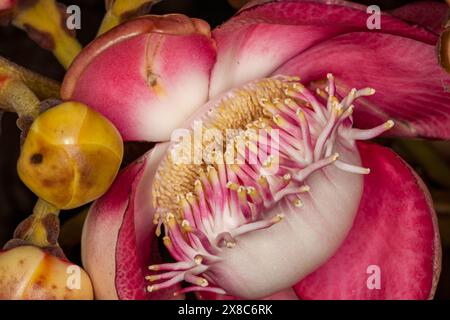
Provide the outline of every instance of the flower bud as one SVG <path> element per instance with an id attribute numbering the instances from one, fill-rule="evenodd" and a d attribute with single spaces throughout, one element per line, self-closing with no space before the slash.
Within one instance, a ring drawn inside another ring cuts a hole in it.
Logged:
<path id="1" fill-rule="evenodd" d="M 0 252 L 0 274 L 2 275 L 0 279 L 0 299 L 29 300 L 87 300 L 93 299 L 93 291 L 90 279 L 85 271 L 78 266 L 52 255 L 37 247 L 31 246 L 21 246 Z"/>
<path id="2" fill-rule="evenodd" d="M 120 134 L 112 124 L 105 118 L 85 105 L 77 102 L 66 102 L 50 109 L 39 116 L 31 126 L 23 146 L 17 167 L 20 178 L 39 197 L 61 209 L 68 209 L 80 206 L 98 198 L 110 187 L 119 169 L 123 155 L 123 144 Z"/>

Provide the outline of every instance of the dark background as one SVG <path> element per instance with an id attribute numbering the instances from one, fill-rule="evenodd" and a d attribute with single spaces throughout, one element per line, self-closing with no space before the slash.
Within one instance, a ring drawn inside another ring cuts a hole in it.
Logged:
<path id="1" fill-rule="evenodd" d="M 20 181 L 15 170 L 15 166 L 19 153 L 19 137 L 20 133 L 15 124 L 16 117 L 12 114 L 6 114 L 0 121 L 0 241 L 0 247 L 9 240 L 17 224 L 31 213 L 36 198 Z M 51 53 L 42 49 L 29 39 L 23 31 L 10 27 L 0 27 L 0 55 L 37 72 L 57 80 L 62 80 L 65 71 L 58 63 Z M 197 17 L 206 20 L 213 27 L 227 20 L 235 11 L 226 0 L 165 0 L 153 6 L 152 13 L 157 14 L 176 13 L 183 13 L 191 17 Z M 76 32 L 80 42 L 84 45 L 94 38 L 104 13 L 104 1 L 100 0 L 60 1 L 66 4 L 76 4 L 81 7 L 82 19 L 82 28 Z M 79 235 L 82 223 L 82 217 L 79 209 L 74 212 L 65 212 L 60 215 L 63 225 L 60 242 L 65 252 L 73 262 L 79 263 Z M 443 249 L 443 262 L 441 278 L 436 296 L 437 299 L 450 299 L 450 269 L 449 242 L 448 237 L 450 225 L 450 210 L 445 200 L 443 209 L 438 209 L 440 226 L 444 244 Z M 356 2 L 367 4 L 377 4 L 384 10 L 392 9 L 412 1 L 405 0 L 385 1 L 368 0 Z M 434 188 L 433 182 L 427 176 L 413 158 L 403 155 L 406 159 L 420 174 L 430 188 Z M 397 142 L 390 140 L 384 140 L 380 142 L 395 148 Z M 450 194 L 450 190 L 444 190 L 444 197 Z M 141 146 L 133 146 L 132 149 L 140 150 Z M 448 149 L 450 155 L 450 149 L 448 144 L 443 147 Z"/>

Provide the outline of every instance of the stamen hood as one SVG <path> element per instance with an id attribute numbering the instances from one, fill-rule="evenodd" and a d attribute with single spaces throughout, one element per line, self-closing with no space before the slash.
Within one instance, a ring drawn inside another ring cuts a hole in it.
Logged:
<path id="1" fill-rule="evenodd" d="M 351 90 L 346 97 L 337 97 L 333 76 L 328 74 L 328 87 L 313 94 L 294 77 L 278 76 L 253 82 L 227 93 L 206 105 L 200 115 L 195 116 L 190 128 L 181 134 L 159 166 L 152 188 L 153 205 L 156 209 L 155 222 L 159 234 L 164 226 L 164 245 L 178 262 L 151 266 L 152 271 L 168 271 L 146 278 L 152 283 L 146 288 L 150 291 L 162 289 L 182 281 L 193 284 L 182 292 L 201 290 L 230 294 L 244 298 L 261 298 L 291 286 L 330 258 L 345 238 L 352 225 L 362 193 L 362 175 L 370 171 L 361 167 L 355 140 L 372 138 L 391 128 L 394 122 L 389 121 L 371 130 L 357 130 L 352 128 L 353 101 L 360 96 L 371 96 L 374 89 Z"/>

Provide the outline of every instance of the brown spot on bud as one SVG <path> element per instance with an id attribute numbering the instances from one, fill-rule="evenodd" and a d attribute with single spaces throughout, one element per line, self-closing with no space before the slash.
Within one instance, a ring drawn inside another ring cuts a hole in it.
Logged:
<path id="1" fill-rule="evenodd" d="M 34 6 L 38 3 L 39 0 L 18 0 L 17 3 L 17 8 L 20 10 L 24 10 L 30 8 Z"/>
<path id="2" fill-rule="evenodd" d="M 34 41 L 40 46 L 45 49 L 53 51 L 55 48 L 55 42 L 51 34 L 47 32 L 42 31 L 35 28 L 29 24 L 24 24 L 24 28 L 30 38 Z"/>
<path id="3" fill-rule="evenodd" d="M 56 245 L 57 243 L 58 238 L 60 230 L 60 225 L 58 216 L 54 214 L 50 214 L 48 215 L 42 219 L 42 223 L 47 233 L 47 240 L 50 245 Z"/>
<path id="4" fill-rule="evenodd" d="M 43 162 L 43 155 L 40 153 L 36 153 L 32 155 L 30 159 L 30 162 L 35 165 L 40 164 Z"/>
<path id="5" fill-rule="evenodd" d="M 147 83 L 148 85 L 158 97 L 164 95 L 164 91 L 160 81 L 159 80 L 160 76 L 159 75 L 154 73 L 149 69 L 147 71 Z"/>
<path id="6" fill-rule="evenodd" d="M 157 86 L 158 82 L 159 75 L 153 73 L 150 71 L 148 71 L 147 78 L 147 84 L 152 87 L 153 87 Z"/>

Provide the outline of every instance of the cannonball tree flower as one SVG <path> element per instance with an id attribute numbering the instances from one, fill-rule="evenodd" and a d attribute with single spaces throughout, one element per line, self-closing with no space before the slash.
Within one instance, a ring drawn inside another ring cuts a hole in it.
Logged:
<path id="1" fill-rule="evenodd" d="M 246 6 L 228 21 L 211 32 L 206 22 L 180 15 L 146 16 L 126 23 L 102 35 L 81 52 L 68 71 L 62 87 L 62 98 L 82 101 L 104 114 L 116 125 L 125 139 L 159 142 L 154 149 L 122 171 L 109 191 L 91 207 L 83 232 L 82 251 L 84 265 L 92 280 L 97 298 L 144 299 L 168 298 L 188 292 L 202 292 L 213 299 L 224 295 L 242 298 L 286 297 L 293 292 L 301 299 L 425 299 L 433 297 L 440 271 L 440 244 L 435 215 L 428 192 L 420 179 L 402 159 L 387 148 L 363 141 L 382 135 L 449 139 L 450 135 L 450 94 L 445 89 L 450 77 L 439 65 L 435 49 L 448 7 L 432 2 L 412 4 L 381 15 L 381 29 L 368 30 L 366 6 L 342 1 L 287 1 L 255 1 Z M 195 145 L 196 125 L 201 121 L 201 134 L 210 129 L 223 135 L 230 129 L 234 130 L 227 142 L 245 141 L 243 149 L 232 148 L 240 162 L 216 161 L 224 148 L 207 149 L 212 137 L 201 135 L 200 145 Z M 178 162 L 178 156 L 186 152 L 184 141 L 194 141 L 186 153 L 196 158 L 198 146 L 206 147 L 200 162 Z M 176 128 L 185 128 L 183 138 L 167 142 Z M 379 273 L 379 283 L 371 284 L 368 273 L 375 268 Z M 247 139 L 257 131 L 257 139 Z"/>

